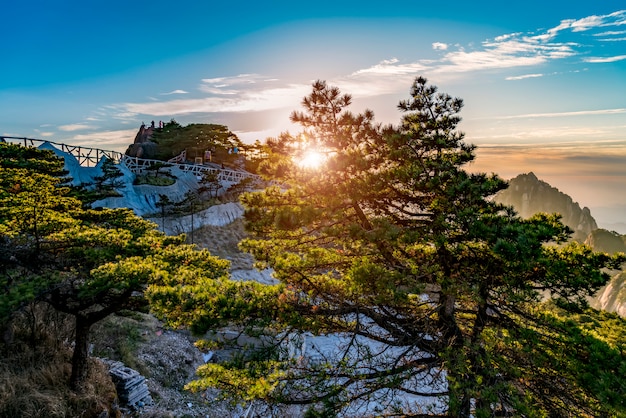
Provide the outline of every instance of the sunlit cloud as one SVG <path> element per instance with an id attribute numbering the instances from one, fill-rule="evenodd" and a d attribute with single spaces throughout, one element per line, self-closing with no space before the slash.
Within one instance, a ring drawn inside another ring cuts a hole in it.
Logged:
<path id="1" fill-rule="evenodd" d="M 432 48 L 435 50 L 446 50 L 448 49 L 448 45 L 445 43 L 438 42 L 434 42 L 433 44 L 432 42 Z"/>
<path id="2" fill-rule="evenodd" d="M 98 111 L 103 115 L 107 115 L 116 120 L 123 122 L 135 122 L 139 116 L 136 112 L 131 112 L 123 105 L 107 105 L 102 109 Z"/>
<path id="3" fill-rule="evenodd" d="M 269 80 L 265 77 L 258 74 L 240 74 L 236 76 L 209 78 L 201 79 L 202 84 L 199 87 L 199 91 L 211 94 L 228 95 L 238 94 L 241 90 L 243 88 L 249 89 L 252 85 L 269 81 L 276 81 L 276 79 Z"/>
<path id="4" fill-rule="evenodd" d="M 95 129 L 96 127 L 86 124 L 71 124 L 67 125 L 62 125 L 57 128 L 62 131 L 69 132 L 81 130 Z"/>
<path id="5" fill-rule="evenodd" d="M 426 69 L 429 67 L 421 62 L 409 63 L 404 64 L 399 62 L 395 57 L 391 59 L 382 61 L 375 65 L 367 68 L 358 70 L 352 73 L 352 76 L 367 75 L 365 74 L 381 76 L 393 76 L 400 75 L 413 74 Z"/>
<path id="6" fill-rule="evenodd" d="M 127 148 L 129 144 L 132 144 L 137 133 L 137 128 L 132 129 L 109 131 L 104 131 L 95 133 L 83 134 L 78 134 L 65 139 L 64 142 L 69 144 L 73 143 L 85 145 L 95 148 L 124 152 Z"/>

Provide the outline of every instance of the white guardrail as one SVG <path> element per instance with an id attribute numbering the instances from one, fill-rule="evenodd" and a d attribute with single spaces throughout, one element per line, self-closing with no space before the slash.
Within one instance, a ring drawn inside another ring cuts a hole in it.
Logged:
<path id="1" fill-rule="evenodd" d="M 177 161 L 166 161 L 138 158 L 140 157 L 132 157 L 116 151 L 111 151 L 88 147 L 71 145 L 44 140 L 22 137 L 0 136 L 0 142 L 7 142 L 16 143 L 23 146 L 37 148 L 44 144 L 50 144 L 61 151 L 70 154 L 75 157 L 80 165 L 89 167 L 97 165 L 104 156 L 117 164 L 122 164 L 135 174 L 142 174 L 152 166 L 159 165 L 165 168 L 170 167 L 176 167 L 185 172 L 189 172 L 199 176 L 207 172 L 218 173 L 218 181 L 223 181 L 237 183 L 247 178 L 258 180 L 260 176 L 243 171 L 217 167 L 211 165 L 193 164 Z"/>

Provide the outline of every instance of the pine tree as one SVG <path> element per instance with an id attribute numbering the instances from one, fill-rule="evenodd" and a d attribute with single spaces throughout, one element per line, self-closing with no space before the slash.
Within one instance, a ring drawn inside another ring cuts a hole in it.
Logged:
<path id="1" fill-rule="evenodd" d="M 0 152 L 4 158 L 0 162 L 0 284 L 4 290 L 0 298 L 0 325 L 4 327 L 25 304 L 35 302 L 46 303 L 58 310 L 73 316 L 75 323 L 75 336 L 70 385 L 77 391 L 82 390 L 87 374 L 89 336 L 93 324 L 118 311 L 129 309 L 145 309 L 148 305 L 143 293 L 150 284 L 159 283 L 165 275 L 185 277 L 185 273 L 192 268 L 202 272 L 205 282 L 228 275 L 228 262 L 184 244 L 185 236 L 168 237 L 156 230 L 156 225 L 135 215 L 128 209 L 85 209 L 81 201 L 70 195 L 70 191 L 56 175 L 62 174 L 63 162 L 46 153 L 0 143 Z"/>
<path id="2" fill-rule="evenodd" d="M 526 220 L 518 217 L 512 209 L 495 203 L 489 198 L 507 184 L 495 175 L 470 174 L 463 168 L 474 159 L 474 147 L 463 142 L 463 134 L 457 130 L 462 101 L 440 92 L 420 77 L 413 84 L 409 99 L 398 104 L 404 114 L 399 127 L 376 125 L 371 110 L 358 115 L 347 111 L 352 98 L 318 80 L 303 102 L 304 111 L 292 113 L 291 120 L 304 126 L 302 134 L 280 136 L 280 153 L 270 157 L 267 167 L 286 188 L 273 187 L 242 197 L 248 229 L 253 236 L 240 246 L 254 255 L 259 267 L 272 267 L 280 285 L 264 288 L 248 287 L 245 295 L 246 309 L 228 310 L 228 316 L 211 304 L 211 313 L 184 321 L 202 332 L 220 323 L 210 318 L 227 318 L 257 333 L 264 331 L 276 337 L 279 350 L 202 368 L 192 388 L 215 386 L 246 399 L 263 399 L 273 402 L 314 405 L 311 414 L 352 413 L 406 414 L 412 416 L 480 417 L 506 415 L 527 416 L 594 416 L 624 413 L 624 388 L 609 376 L 615 370 L 624 370 L 623 337 L 608 341 L 573 319 L 584 312 L 594 321 L 600 316 L 587 308 L 586 299 L 609 279 L 601 268 L 619 266 L 625 257 L 592 252 L 587 246 L 566 242 L 571 232 L 556 215 L 542 214 Z M 333 337 L 339 344 L 323 358 L 303 359 L 280 350 L 286 340 L 296 341 L 307 334 Z M 316 169 L 299 166 L 296 158 L 310 146 L 327 155 L 323 166 Z M 587 375 L 589 355 L 605 380 L 592 383 Z M 259 296 L 261 289 L 275 297 L 272 305 Z M 616 324 L 600 323 L 612 329 L 624 329 L 623 321 Z"/>

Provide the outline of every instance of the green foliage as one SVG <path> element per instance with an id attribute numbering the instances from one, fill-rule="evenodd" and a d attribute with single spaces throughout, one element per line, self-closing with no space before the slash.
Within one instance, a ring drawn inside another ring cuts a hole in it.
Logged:
<path id="1" fill-rule="evenodd" d="M 317 334 L 331 334 L 345 342 L 337 347 L 338 354 L 318 363 L 280 355 L 278 363 L 267 357 L 205 367 L 195 389 L 214 385 L 246 399 L 261 398 L 278 402 L 321 405 L 327 414 L 366 400 L 376 400 L 385 412 L 398 410 L 393 400 L 404 394 L 418 394 L 446 407 L 430 409 L 433 416 L 490 416 L 506 413 L 522 416 L 624 416 L 624 389 L 608 376 L 624 363 L 623 340 L 615 331 L 624 326 L 594 316 L 615 340 L 611 343 L 576 320 L 587 309 L 585 300 L 609 279 L 600 269 L 624 263 L 624 256 L 599 254 L 580 244 L 561 246 L 571 232 L 556 215 L 540 215 L 524 221 L 510 208 L 495 203 L 489 198 L 507 184 L 495 175 L 469 174 L 462 167 L 474 159 L 474 147 L 463 142 L 463 134 L 456 130 L 463 101 L 439 92 L 420 77 L 413 83 L 409 99 L 398 104 L 404 115 L 398 127 L 376 125 L 371 110 L 356 115 L 347 110 L 352 98 L 318 80 L 311 94 L 303 99 L 304 112 L 292 112 L 291 120 L 304 126 L 301 135 L 286 134 L 268 143 L 268 158 L 258 169 L 286 185 L 244 195 L 247 225 L 253 237 L 242 242 L 241 247 L 254 255 L 259 267 L 272 267 L 281 285 L 269 287 L 216 281 L 197 288 L 179 283 L 172 294 L 153 291 L 164 311 L 200 332 L 231 320 L 250 332 L 266 332 L 280 343 L 285 336 L 307 331 Z M 307 147 L 316 147 L 328 158 L 320 169 L 303 168 L 294 163 Z M 585 371 L 594 367 L 605 376 L 592 384 Z M 558 316 L 541 304 L 542 299 L 554 300 Z M 597 353 L 586 357 L 583 346 Z"/>
<path id="2" fill-rule="evenodd" d="M 234 158 L 228 154 L 227 149 L 234 147 L 241 147 L 241 143 L 237 136 L 229 130 L 226 126 L 215 124 L 193 124 L 182 126 L 173 120 L 165 124 L 163 128 L 155 130 L 152 140 L 158 144 L 158 158 L 166 160 L 180 154 L 182 151 L 187 150 L 187 158 L 204 157 L 204 152 L 208 150 L 212 151 L 214 161 L 227 161 Z"/>
<path id="3" fill-rule="evenodd" d="M 68 174 L 64 169 L 64 164 L 63 159 L 58 157 L 51 150 L 42 150 L 30 147 L 22 147 L 15 144 L 3 143 L 0 147 L 0 167 L 8 169 L 22 169 L 33 170 L 39 173 L 49 175 L 55 177 L 62 177 Z"/>

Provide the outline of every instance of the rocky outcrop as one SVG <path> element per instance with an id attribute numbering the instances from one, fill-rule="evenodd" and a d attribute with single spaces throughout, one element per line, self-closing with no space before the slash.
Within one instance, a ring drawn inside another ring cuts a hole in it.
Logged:
<path id="1" fill-rule="evenodd" d="M 617 312 L 621 317 L 626 317 L 626 271 L 613 275 L 610 281 L 603 287 L 598 292 L 590 301 L 592 307 L 610 312 Z M 620 252 L 626 253 L 626 237 L 604 229 L 598 229 L 589 234 L 584 243 L 588 245 L 595 251 L 605 252 L 610 254 L 614 254 Z"/>
<path id="2" fill-rule="evenodd" d="M 122 405 L 133 410 L 138 410 L 153 403 L 150 393 L 146 384 L 146 379 L 135 370 L 125 366 L 122 362 L 103 360 L 109 367 L 109 373 L 116 387 L 118 397 Z"/>
<path id="3" fill-rule="evenodd" d="M 595 220 L 587 207 L 581 208 L 579 204 L 573 201 L 571 197 L 546 183 L 540 180 L 532 172 L 527 174 L 521 174 L 509 181 L 509 187 L 497 193 L 494 197 L 495 201 L 509 206 L 513 206 L 521 217 L 528 218 L 537 213 L 559 213 L 562 217 L 562 222 L 574 231 L 573 239 L 584 241 L 589 234 L 598 228 Z"/>
<path id="4" fill-rule="evenodd" d="M 154 158 L 156 154 L 157 144 L 151 141 L 155 129 L 153 121 L 152 125 L 148 127 L 144 124 L 141 125 L 132 144 L 128 147 L 125 154 L 134 157 L 150 159 Z"/>

